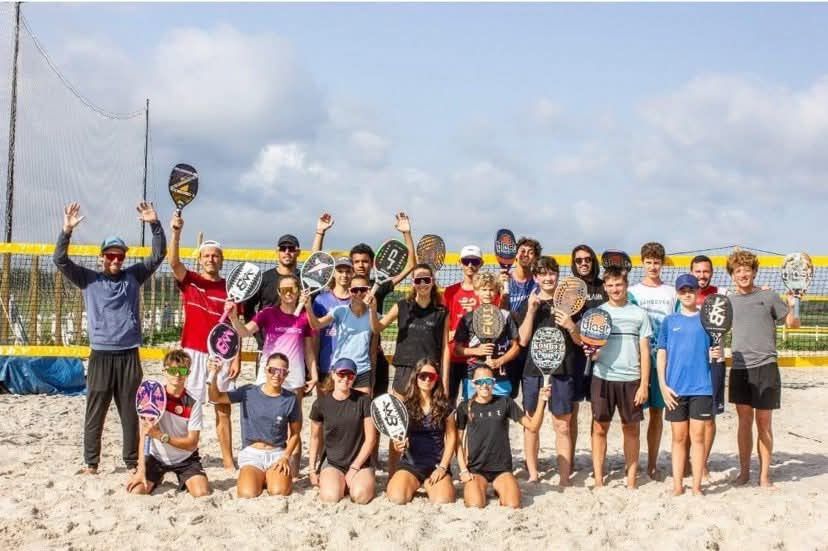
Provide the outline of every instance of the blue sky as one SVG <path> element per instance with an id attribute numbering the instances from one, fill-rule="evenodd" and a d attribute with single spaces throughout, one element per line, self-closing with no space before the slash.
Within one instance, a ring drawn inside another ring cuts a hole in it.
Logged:
<path id="1" fill-rule="evenodd" d="M 503 226 L 540 238 L 548 250 L 561 251 L 585 240 L 600 248 L 637 249 L 643 241 L 662 240 L 670 251 L 738 243 L 782 251 L 802 248 L 824 253 L 818 222 L 827 194 L 828 98 L 828 5 L 624 5 L 473 5 L 322 5 L 201 4 L 87 5 L 26 4 L 23 11 L 37 36 L 70 80 L 96 103 L 112 111 L 133 111 L 147 94 L 152 100 L 154 182 L 164 218 L 169 216 L 164 180 L 171 164 L 186 159 L 202 171 L 202 195 L 187 209 L 188 229 L 243 246 L 270 246 L 275 235 L 291 230 L 309 241 L 317 213 L 329 209 L 337 220 L 329 245 L 345 248 L 358 239 L 377 243 L 392 234 L 393 212 L 402 209 L 411 213 L 416 234 L 440 233 L 453 250 L 472 240 L 488 248 L 495 230 Z M 178 78 L 192 81 L 192 89 L 177 89 Z"/>

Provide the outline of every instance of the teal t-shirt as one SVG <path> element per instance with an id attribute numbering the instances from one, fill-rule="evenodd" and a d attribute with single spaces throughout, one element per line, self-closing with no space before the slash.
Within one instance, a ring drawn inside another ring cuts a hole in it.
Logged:
<path id="1" fill-rule="evenodd" d="M 635 305 L 628 303 L 622 307 L 611 306 L 608 302 L 598 307 L 609 313 L 612 320 L 611 333 L 606 344 L 601 349 L 593 370 L 594 375 L 602 379 L 610 381 L 635 381 L 641 379 L 640 366 L 640 339 L 652 337 L 652 330 L 649 318 L 645 310 Z"/>
<path id="2" fill-rule="evenodd" d="M 360 375 L 371 370 L 371 361 L 369 353 L 371 338 L 370 313 L 366 310 L 362 316 L 357 317 L 352 311 L 349 305 L 341 305 L 333 308 L 331 312 L 336 328 L 336 339 L 331 360 L 331 366 L 340 358 L 349 358 L 357 365 L 357 374 Z"/>

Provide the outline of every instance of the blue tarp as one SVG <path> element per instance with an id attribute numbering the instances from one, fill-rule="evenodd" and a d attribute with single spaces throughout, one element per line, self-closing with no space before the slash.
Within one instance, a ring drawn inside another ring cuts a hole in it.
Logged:
<path id="1" fill-rule="evenodd" d="M 78 358 L 46 357 L 0 356 L 0 383 L 13 394 L 54 394 L 75 395 L 84 394 L 86 390 L 86 384 L 83 363 Z"/>

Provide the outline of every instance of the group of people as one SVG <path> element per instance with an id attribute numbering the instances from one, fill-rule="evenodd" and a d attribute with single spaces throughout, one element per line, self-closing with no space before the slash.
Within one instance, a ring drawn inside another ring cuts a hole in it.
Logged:
<path id="1" fill-rule="evenodd" d="M 301 288 L 297 263 L 301 251 L 298 239 L 289 233 L 276 239 L 276 266 L 264 272 L 259 293 L 241 305 L 227 301 L 221 244 L 206 240 L 198 246 L 197 271 L 189 270 L 178 256 L 183 217 L 173 214 L 169 246 L 152 204 L 140 203 L 136 210 L 153 231 L 151 256 L 125 268 L 128 247 L 120 237 L 102 241 L 99 271 L 76 265 L 67 255 L 72 230 L 83 220 L 78 203 L 67 204 L 53 260 L 61 272 L 84 292 L 91 346 L 84 437 L 84 473 L 97 473 L 104 417 L 114 397 L 123 428 L 123 461 L 132 472 L 126 488 L 133 493 L 150 494 L 169 471 L 195 497 L 211 491 L 197 450 L 205 403 L 214 406 L 218 439 L 225 468 L 235 470 L 230 405 L 240 403 L 242 448 L 238 455 L 238 496 L 288 495 L 301 472 L 302 400 L 311 396 L 307 473 L 321 500 L 334 503 L 348 496 L 354 503 L 368 503 L 377 493 L 378 435 L 371 418 L 371 398 L 390 391 L 404 402 L 410 421 L 406 439 L 389 442 L 387 498 L 396 503 L 408 503 L 422 487 L 434 504 L 455 501 L 454 461 L 466 506 L 483 507 L 490 483 L 502 505 L 519 508 L 521 500 L 509 437 L 510 420 L 523 426 L 524 463 L 530 483 L 538 480 L 539 431 L 547 408 L 552 416 L 559 486 L 571 485 L 581 402 L 590 402 L 592 465 L 595 487 L 604 485 L 607 435 L 617 409 L 621 420 L 627 487 L 637 486 L 641 424 L 647 411 L 647 475 L 660 478 L 658 463 L 664 417 L 671 423 L 674 493 L 682 494 L 689 457 L 693 492 L 700 495 L 716 430 L 716 415 L 724 412 L 725 367 L 722 347 L 713 347 L 700 321 L 699 307 L 709 294 L 726 292 L 711 285 L 713 262 L 698 255 L 672 285 L 660 279 L 666 251 L 658 242 L 641 246 L 644 277 L 632 286 L 625 267 L 609 266 L 601 273 L 599 259 L 591 247 L 579 244 L 571 253 L 571 273 L 585 282 L 588 294 L 584 308 L 573 316 L 553 306 L 561 268 L 536 239 L 520 238 L 512 271 L 486 272 L 480 247 L 469 244 L 460 251 L 463 279 L 440 292 L 433 265 L 417 262 L 409 218 L 398 212 L 395 225 L 409 250 L 409 262 L 400 274 L 378 284 L 370 278 L 375 252 L 363 242 L 337 258 L 330 288 L 314 296 Z M 727 259 L 733 317 L 729 398 L 738 413 L 739 485 L 749 481 L 754 422 L 758 431 L 759 483 L 771 487 L 772 411 L 780 407 L 781 383 L 775 344 L 775 324 L 799 325 L 792 309 L 773 291 L 755 286 L 759 259 L 748 251 L 736 251 Z M 132 404 L 143 375 L 138 350 L 141 340 L 139 288 L 166 259 L 178 284 L 185 314 L 180 346 L 163 358 L 168 410 L 155 427 L 139 421 Z M 255 384 L 236 387 L 241 358 L 226 362 L 209 356 L 206 336 L 225 314 L 242 337 L 256 336 L 260 351 Z M 536 330 L 557 326 L 564 335 L 565 355 L 559 367 L 546 378 L 527 352 Z M 607 345 L 591 355 L 592 375 L 586 373 L 587 358 L 579 331 L 580 316 L 593 307 L 608 311 L 613 323 Z M 473 311 L 484 303 L 498 306 L 505 328 L 493 343 L 475 334 Z M 396 321 L 397 330 L 392 379 L 379 334 Z M 320 250 L 334 219 L 327 213 L 318 218 L 312 251 Z M 410 274 L 412 284 L 407 296 L 384 309 L 386 296 Z M 137 442 L 147 435 L 152 441 L 147 458 Z"/>

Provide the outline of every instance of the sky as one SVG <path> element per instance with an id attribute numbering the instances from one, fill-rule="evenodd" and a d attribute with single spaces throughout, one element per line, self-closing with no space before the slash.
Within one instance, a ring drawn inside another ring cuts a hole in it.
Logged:
<path id="1" fill-rule="evenodd" d="M 185 243 L 194 243 L 197 230 L 232 247 L 272 247 L 278 234 L 293 233 L 309 248 L 318 214 L 329 211 L 336 220 L 325 247 L 346 249 L 359 240 L 377 245 L 394 234 L 394 212 L 405 211 L 411 217 L 415 238 L 428 232 L 442 235 L 451 251 L 473 242 L 489 252 L 498 227 L 537 238 L 548 252 L 566 252 L 579 243 L 634 252 L 646 241 L 661 241 L 669 253 L 738 244 L 779 252 L 801 250 L 827 255 L 821 223 L 828 201 L 828 5 L 724 4 L 23 4 L 25 20 L 63 75 L 94 104 L 114 113 L 136 112 L 150 97 L 151 151 L 150 192 L 166 225 L 173 208 L 165 186 L 171 165 L 185 161 L 200 170 L 200 195 L 185 210 Z M 32 60 L 25 71 L 27 105 L 18 199 L 31 210 L 47 204 L 48 220 L 23 214 L 21 232 L 49 242 L 59 226 L 59 199 L 79 194 L 89 219 L 78 239 L 94 242 L 114 228 L 138 238 L 129 210 L 139 198 L 143 154 L 143 119 L 91 124 L 47 70 L 35 71 Z M 129 191 L 102 183 L 92 194 L 82 186 L 106 173 L 104 180 L 130 182 Z M 42 121 L 61 121 L 66 136 L 52 132 Z M 7 127 L 7 109 L 1 108 L 0 128 Z"/>

